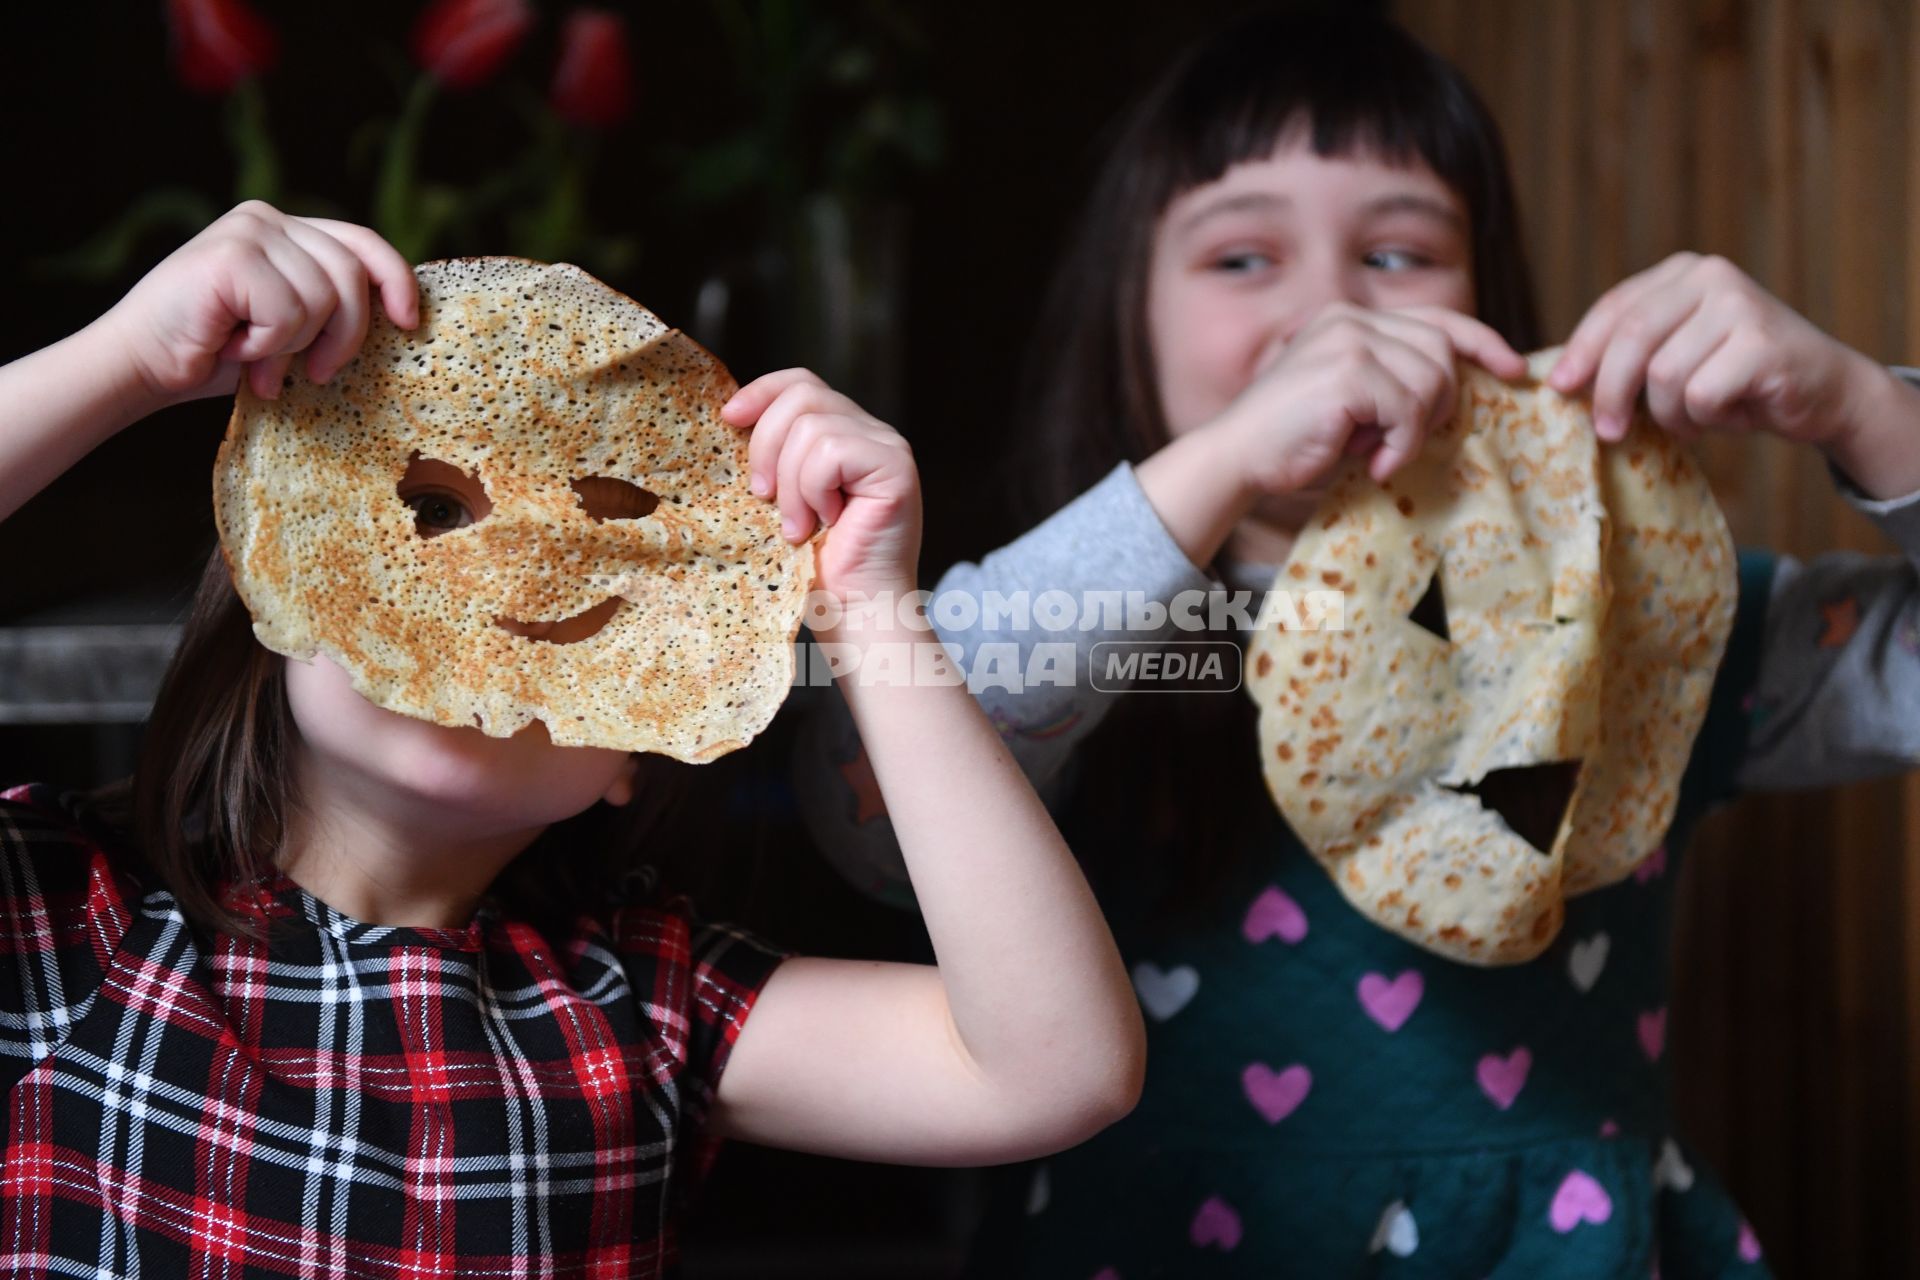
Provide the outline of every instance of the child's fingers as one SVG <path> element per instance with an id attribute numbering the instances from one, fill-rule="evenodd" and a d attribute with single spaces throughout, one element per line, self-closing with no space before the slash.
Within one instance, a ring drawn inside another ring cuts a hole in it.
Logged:
<path id="1" fill-rule="evenodd" d="M 247 251 L 221 289 L 223 304 L 232 316 L 240 318 L 242 325 L 219 352 L 221 359 L 250 363 L 292 349 L 289 342 L 306 322 L 306 306 L 294 286 L 274 265 L 262 248 Z"/>
<path id="2" fill-rule="evenodd" d="M 791 389 L 754 411 L 752 432 L 748 449 L 748 477 L 750 490 L 758 497 L 775 497 L 780 459 L 788 445 L 788 437 L 795 419 L 807 409 L 806 384 L 793 384 L 798 389 Z"/>
<path id="3" fill-rule="evenodd" d="M 1648 269 L 1627 278 L 1609 289 L 1588 309 L 1569 338 L 1547 379 L 1549 386 L 1567 395 L 1586 385 L 1596 374 L 1616 326 L 1638 306 L 1642 297 L 1677 281 L 1699 257 L 1692 253 L 1677 253 Z"/>
<path id="4" fill-rule="evenodd" d="M 830 527 L 837 522 L 845 506 L 843 487 L 862 471 L 858 437 L 845 434 L 830 433 L 821 436 L 802 460 L 796 474 L 797 487 L 807 506 L 817 513 L 822 524 Z"/>
<path id="5" fill-rule="evenodd" d="M 1498 331 L 1477 318 L 1443 308 L 1419 307 L 1406 309 L 1405 314 L 1442 331 L 1451 347 L 1447 362 L 1451 364 L 1451 354 L 1456 353 L 1474 361 L 1500 378 L 1511 381 L 1521 378 L 1527 371 L 1527 361 Z"/>
<path id="6" fill-rule="evenodd" d="M 1452 335 L 1437 322 L 1444 313 L 1441 308 L 1424 308 L 1425 314 L 1416 314 L 1411 310 L 1399 312 L 1379 312 L 1370 318 L 1378 335 L 1371 340 L 1376 350 L 1382 349 L 1381 344 L 1414 350 L 1436 366 L 1450 366 L 1455 362 Z"/>
<path id="7" fill-rule="evenodd" d="M 281 351 L 288 353 L 302 352 L 310 348 L 331 319 L 340 302 L 340 294 L 333 279 L 319 261 L 301 245 L 284 235 L 266 240 L 263 247 L 269 260 L 291 283 L 300 299 L 305 316 Z"/>
<path id="8" fill-rule="evenodd" d="M 1550 386 L 1564 394 L 1570 394 L 1587 384 L 1596 373 L 1613 331 L 1620 319 L 1652 284 L 1650 278 L 1660 267 L 1624 279 L 1605 292 L 1583 315 L 1568 339 L 1547 379 Z"/>
<path id="9" fill-rule="evenodd" d="M 248 385 L 263 398 L 276 398 L 292 355 L 308 347 L 336 311 L 340 298 L 324 268 L 302 248 L 284 236 L 268 236 L 238 262 L 233 279 L 224 291 L 231 314 L 244 319 L 245 327 L 225 344 L 219 357 L 248 363 Z"/>
<path id="10" fill-rule="evenodd" d="M 809 374 L 804 378 L 790 382 L 773 402 L 757 413 L 749 446 L 749 485 L 752 492 L 762 497 L 775 495 L 779 472 L 779 460 L 788 446 L 788 434 L 795 420 L 805 413 L 814 412 L 860 416 L 860 409 L 850 401 Z"/>
<path id="11" fill-rule="evenodd" d="M 1368 456 L 1379 450 L 1384 438 L 1383 433 L 1377 425 L 1366 425 L 1358 428 L 1349 437 L 1343 450 L 1343 456 L 1361 457 Z"/>
<path id="12" fill-rule="evenodd" d="M 323 218 L 295 218 L 292 222 L 314 229 L 339 243 L 355 256 L 379 293 L 389 318 L 401 328 L 412 329 L 419 321 L 417 277 L 403 255 L 375 231 L 360 225 Z"/>
<path id="13" fill-rule="evenodd" d="M 283 386 L 286 373 L 294 357 L 291 352 L 266 357 L 247 366 L 247 377 L 249 386 L 255 396 L 269 400 L 276 399 Z"/>
<path id="14" fill-rule="evenodd" d="M 1383 373 L 1372 388 L 1374 424 L 1382 430 L 1381 443 L 1369 462 L 1369 474 L 1378 482 L 1385 480 L 1417 454 L 1426 433 L 1426 419 L 1415 393 Z"/>
<path id="15" fill-rule="evenodd" d="M 826 384 L 807 368 L 789 368 L 762 375 L 739 389 L 721 409 L 722 419 L 736 426 L 754 425 L 776 399 L 793 386 L 809 384 L 825 388 Z"/>
<path id="16" fill-rule="evenodd" d="M 1649 415 L 1662 427 L 1676 431 L 1693 424 L 1687 403 L 1691 383 L 1704 364 L 1733 335 L 1730 326 L 1709 307 L 1698 309 L 1668 337 L 1650 359 L 1647 369 L 1646 393 Z M 1625 424 L 1621 424 L 1619 432 L 1602 438 L 1615 439 L 1624 434 Z"/>
<path id="17" fill-rule="evenodd" d="M 1453 413 L 1457 398 L 1453 350 L 1446 334 L 1432 327 L 1422 326 L 1423 332 L 1417 335 L 1417 343 L 1404 343 L 1384 334 L 1372 345 L 1374 357 L 1401 387 L 1412 395 L 1414 413 L 1419 416 L 1423 435 Z"/>
<path id="18" fill-rule="evenodd" d="M 1564 395 L 1571 395 L 1590 380 L 1597 366 L 1598 352 L 1604 349 L 1605 336 L 1611 329 L 1618 305 L 1618 292 L 1632 282 L 1625 282 L 1601 297 L 1582 317 L 1573 333 L 1563 347 L 1546 379 L 1548 385 Z"/>
<path id="19" fill-rule="evenodd" d="M 1657 289 L 1644 294 L 1632 310 L 1622 315 L 1613 329 L 1593 381 L 1592 405 L 1596 426 L 1602 439 L 1617 440 L 1623 436 L 1638 400 L 1653 354 L 1679 329 L 1698 307 L 1701 298 L 1697 291 L 1683 287 Z"/>
<path id="20" fill-rule="evenodd" d="M 1345 379 L 1339 409 L 1344 425 L 1338 437 L 1324 442 L 1330 451 L 1328 462 L 1344 453 L 1354 439 L 1372 431 L 1380 441 L 1372 456 L 1368 471 L 1380 480 L 1416 453 L 1426 430 L 1426 407 L 1413 389 L 1406 386 L 1380 358 L 1376 346 L 1373 359 L 1358 375 Z M 1320 477 L 1316 475 L 1295 477 L 1295 487 L 1307 487 Z"/>
<path id="21" fill-rule="evenodd" d="M 796 543 L 811 535 L 816 525 L 816 513 L 806 496 L 800 480 L 801 468 L 820 435 L 834 420 L 829 414 L 803 413 L 793 421 L 789 437 L 779 456 L 777 468 L 777 498 L 781 515 L 783 536 Z"/>
<path id="22" fill-rule="evenodd" d="M 361 261 L 344 244 L 296 221 L 289 223 L 288 235 L 297 245 L 311 255 L 328 277 L 336 304 L 307 353 L 307 377 L 316 383 L 325 382 L 358 352 L 369 328 L 370 312 L 367 273 Z"/>
<path id="23" fill-rule="evenodd" d="M 266 348 L 260 361 L 248 373 L 256 394 L 267 399 L 277 398 L 293 356 L 309 347 L 337 309 L 339 297 L 329 277 L 309 253 L 285 237 L 268 238 L 261 247 L 271 270 L 290 286 L 295 297 L 291 306 L 268 317 L 261 344 Z M 249 312 L 250 326 L 258 320 Z"/>
<path id="24" fill-rule="evenodd" d="M 1687 422 L 1698 427 L 1721 430 L 1750 428 L 1752 424 L 1751 400 L 1773 365 L 1764 342 L 1731 334 L 1700 363 L 1687 381 L 1682 401 Z"/>

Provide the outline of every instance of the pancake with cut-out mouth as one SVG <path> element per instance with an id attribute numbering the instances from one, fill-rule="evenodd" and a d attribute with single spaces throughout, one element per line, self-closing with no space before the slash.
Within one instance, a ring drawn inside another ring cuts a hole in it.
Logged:
<path id="1" fill-rule="evenodd" d="M 1295 542 L 1275 590 L 1341 592 L 1341 628 L 1293 627 L 1279 608 L 1262 617 L 1248 645 L 1248 693 L 1260 707 L 1260 760 L 1271 793 L 1289 824 L 1354 906 L 1382 926 L 1438 954 L 1477 964 L 1517 963 L 1540 955 L 1559 932 L 1567 897 L 1616 883 L 1656 849 L 1674 815 L 1679 787 L 1732 624 L 1738 586 L 1732 540 L 1704 477 L 1683 448 L 1642 414 L 1619 444 L 1599 443 L 1586 404 L 1559 395 L 1541 382 L 1557 352 L 1534 354 L 1527 379 L 1512 386 L 1463 361 L 1456 412 L 1386 484 L 1374 483 L 1361 460 L 1342 463 L 1325 501 Z"/>
<path id="2" fill-rule="evenodd" d="M 482 257 L 420 266 L 421 325 L 409 334 L 376 312 L 361 352 L 325 386 L 294 372 L 274 402 L 241 388 L 214 473 L 215 513 L 225 557 L 263 645 L 299 659 L 326 653 L 377 706 L 506 738 L 539 718 L 555 743 L 657 752 L 690 761 L 709 760 L 747 743 L 769 722 L 792 684 L 794 638 L 813 577 L 814 543 L 792 546 L 781 537 L 777 508 L 747 490 L 747 435 L 718 416 L 737 385 L 716 358 L 638 304 L 575 267 Z"/>

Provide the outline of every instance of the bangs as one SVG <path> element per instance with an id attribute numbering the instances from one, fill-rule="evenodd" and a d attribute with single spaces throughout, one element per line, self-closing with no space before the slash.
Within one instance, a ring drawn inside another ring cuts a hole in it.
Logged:
<path id="1" fill-rule="evenodd" d="M 1010 480 L 1034 520 L 1049 515 L 1121 462 L 1139 462 L 1167 443 L 1147 316 L 1148 276 L 1157 228 L 1173 200 L 1300 136 L 1323 159 L 1363 158 L 1394 166 L 1426 165 L 1465 205 L 1476 315 L 1522 352 L 1542 346 L 1516 203 L 1497 124 L 1457 70 L 1389 20 L 1354 1 L 1344 10 L 1292 5 L 1248 16 L 1209 35 L 1174 61 L 1110 135 L 1108 154 L 1041 309 L 1023 378 L 1018 417 L 1032 448 Z"/>
<path id="2" fill-rule="evenodd" d="M 1302 136 L 1320 158 L 1366 157 L 1397 166 L 1422 162 L 1474 207 L 1483 203 L 1484 159 L 1475 155 L 1474 136 L 1482 111 L 1459 78 L 1398 27 L 1370 16 L 1311 11 L 1251 19 L 1199 51 L 1179 76 L 1167 103 L 1165 156 L 1170 162 L 1161 205 L 1194 188 L 1215 181 L 1237 164 L 1265 158 L 1285 141 Z"/>

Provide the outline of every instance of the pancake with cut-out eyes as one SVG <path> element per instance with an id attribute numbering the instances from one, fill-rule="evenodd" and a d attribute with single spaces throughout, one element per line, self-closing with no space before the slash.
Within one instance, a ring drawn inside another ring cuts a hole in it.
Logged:
<path id="1" fill-rule="evenodd" d="M 715 357 L 637 303 L 575 267 L 510 258 L 471 258 L 420 265 L 420 326 L 407 333 L 376 312 L 362 350 L 325 386 L 308 382 L 297 361 L 278 400 L 259 400 L 242 384 L 214 472 L 215 515 L 226 560 L 263 645 L 297 659 L 325 653 L 375 705 L 421 719 L 507 737 L 540 719 L 554 743 L 655 752 L 698 763 L 742 746 L 766 726 L 792 685 L 793 643 L 814 571 L 814 546 L 782 539 L 777 508 L 747 490 L 747 435 L 718 416 L 737 384 Z"/>
<path id="2" fill-rule="evenodd" d="M 1463 361 L 1457 411 L 1388 483 L 1374 483 L 1359 460 L 1343 464 L 1323 504 L 1296 541 L 1275 590 L 1342 592 L 1341 628 L 1291 627 L 1283 609 L 1264 615 L 1248 645 L 1248 692 L 1260 708 L 1260 752 L 1269 789 L 1289 824 L 1354 906 L 1382 926 L 1438 954 L 1480 965 L 1521 962 L 1541 954 L 1560 930 L 1566 897 L 1616 883 L 1654 851 L 1674 815 L 1679 786 L 1731 626 L 1738 588 L 1732 539 L 1703 475 L 1682 447 L 1642 415 L 1619 444 L 1598 443 L 1586 404 L 1558 395 L 1541 381 L 1558 353 L 1534 354 L 1527 379 L 1512 386 Z"/>

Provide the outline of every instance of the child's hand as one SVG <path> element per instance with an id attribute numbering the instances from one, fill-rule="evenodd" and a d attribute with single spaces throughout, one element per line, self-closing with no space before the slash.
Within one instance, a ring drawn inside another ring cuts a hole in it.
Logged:
<path id="1" fill-rule="evenodd" d="M 304 349 L 308 378 L 324 383 L 358 351 L 367 331 L 370 313 L 369 282 L 376 287 L 389 316 L 404 329 L 419 323 L 416 278 L 401 255 L 372 230 L 343 222 L 289 216 L 261 202 L 251 201 L 234 208 L 156 266 L 103 318 L 155 406 L 234 392 L 243 366 L 255 395 L 276 398 L 290 361 Z"/>
<path id="2" fill-rule="evenodd" d="M 749 484 L 755 494 L 778 501 L 784 536 L 796 543 L 809 537 L 817 524 L 831 527 L 818 556 L 818 586 L 848 604 L 863 595 L 901 594 L 915 590 L 921 531 L 921 509 L 918 474 L 909 446 L 893 428 L 879 421 L 805 369 L 790 369 L 762 376 L 740 389 L 722 409 L 722 417 L 733 425 L 754 428 L 749 447 Z"/>
<path id="3" fill-rule="evenodd" d="M 1258 490 L 1247 497 L 1296 492 L 1316 485 L 1343 455 L 1367 456 L 1370 475 L 1382 481 L 1415 455 L 1430 429 L 1453 411 L 1457 389 L 1455 356 L 1472 358 L 1500 377 L 1519 378 L 1527 364 L 1496 331 L 1478 320 L 1435 306 L 1381 312 L 1338 303 L 1327 308 L 1295 336 L 1221 417 L 1200 430 L 1218 433 L 1226 454 Z"/>
<path id="4" fill-rule="evenodd" d="M 1681 252 L 1617 285 L 1598 300 L 1581 321 L 1548 378 L 1554 389 L 1569 394 L 1591 384 L 1596 430 L 1604 441 L 1621 439 L 1643 389 L 1650 417 L 1665 429 L 1689 440 L 1708 430 L 1765 431 L 1802 443 L 1827 447 L 1848 430 L 1866 378 L 1883 377 L 1885 371 L 1815 327 L 1723 258 Z"/>

